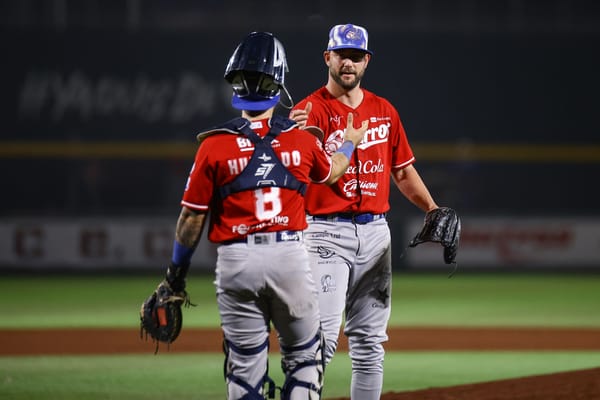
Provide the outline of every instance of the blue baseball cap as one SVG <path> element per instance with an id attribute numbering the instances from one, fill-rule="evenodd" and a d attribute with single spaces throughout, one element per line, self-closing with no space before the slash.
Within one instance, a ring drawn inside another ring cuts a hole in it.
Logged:
<path id="1" fill-rule="evenodd" d="M 368 34 L 365 28 L 357 25 L 349 24 L 337 25 L 332 28 L 329 33 L 329 39 L 327 49 L 327 51 L 331 50 L 346 49 L 355 49 L 364 51 L 372 55 L 374 53 L 368 49 Z"/>

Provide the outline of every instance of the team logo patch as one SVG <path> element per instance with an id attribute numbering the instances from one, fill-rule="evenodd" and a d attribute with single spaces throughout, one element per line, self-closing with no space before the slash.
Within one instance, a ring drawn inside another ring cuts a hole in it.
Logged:
<path id="1" fill-rule="evenodd" d="M 321 276 L 320 282 L 321 284 L 322 292 L 326 293 L 331 292 L 335 292 L 336 288 L 336 283 L 332 276 L 328 274 Z"/>
<path id="2" fill-rule="evenodd" d="M 324 145 L 324 147 L 326 151 L 329 155 L 331 155 L 338 150 L 341 146 L 344 140 L 343 133 L 344 135 L 344 131 L 341 130 L 337 130 L 330 135 L 326 141 Z"/>
<path id="3" fill-rule="evenodd" d="M 331 258 L 335 253 L 332 249 L 322 246 L 318 246 L 317 249 L 317 254 L 318 252 L 320 258 L 324 259 Z"/>
<path id="4" fill-rule="evenodd" d="M 260 164 L 260 165 L 256 170 L 254 175 L 257 176 L 262 176 L 263 179 L 267 179 L 267 177 L 273 169 L 275 167 L 275 163 L 271 163 L 267 162 L 270 161 L 271 157 L 264 153 L 262 155 L 258 157 L 260 159 L 265 162 Z"/>
<path id="5" fill-rule="evenodd" d="M 382 289 L 378 289 L 374 294 L 377 301 L 376 303 L 372 303 L 371 306 L 373 308 L 387 308 L 387 307 L 389 303 L 389 289 L 387 288 Z"/>
<path id="6" fill-rule="evenodd" d="M 262 121 L 252 121 L 250 125 L 250 128 L 254 130 L 261 129 L 263 128 L 263 124 Z"/>

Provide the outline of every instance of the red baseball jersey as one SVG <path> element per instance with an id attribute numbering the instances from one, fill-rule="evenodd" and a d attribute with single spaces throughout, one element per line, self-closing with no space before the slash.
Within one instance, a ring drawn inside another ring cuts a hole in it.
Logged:
<path id="1" fill-rule="evenodd" d="M 208 236 L 209 240 L 217 243 L 241 238 L 251 233 L 287 230 L 303 230 L 307 227 L 304 209 L 304 198 L 298 191 L 279 187 L 269 187 L 233 193 L 223 199 L 219 198 L 219 187 L 234 180 L 245 168 L 254 150 L 254 146 L 244 135 L 223 132 L 208 136 L 200 145 L 186 185 L 181 205 L 197 211 L 206 211 L 210 209 L 210 218 Z M 271 142 L 272 147 L 283 164 L 299 181 L 307 184 L 311 182 L 322 183 L 329 178 L 332 168 L 331 158 L 323 149 L 320 140 L 306 131 L 298 129 L 292 129 L 283 132 Z M 251 128 L 263 138 L 269 131 L 268 119 L 251 122 Z M 264 167 L 267 174 L 268 167 Z"/>
<path id="2" fill-rule="evenodd" d="M 369 120 L 369 126 L 364 137 L 353 156 L 350 165 L 344 175 L 334 185 L 309 185 L 305 199 L 307 212 L 312 215 L 329 214 L 339 212 L 366 213 L 383 213 L 389 210 L 390 175 L 392 168 L 403 168 L 413 163 L 415 159 L 397 111 L 387 100 L 363 89 L 364 97 L 360 105 L 354 110 L 333 97 L 326 88 L 322 87 L 301 101 L 295 108 L 304 108 L 309 100 L 312 104 L 312 110 L 308 117 L 307 126 L 317 126 L 324 132 L 324 148 L 330 155 L 339 148 L 342 142 L 349 112 L 353 113 L 355 127 L 359 127 L 364 119 Z"/>

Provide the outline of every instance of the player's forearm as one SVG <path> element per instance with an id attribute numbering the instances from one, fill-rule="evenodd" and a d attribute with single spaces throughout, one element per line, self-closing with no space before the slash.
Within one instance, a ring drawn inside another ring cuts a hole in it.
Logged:
<path id="1" fill-rule="evenodd" d="M 177 222 L 172 258 L 165 277 L 171 289 L 177 292 L 183 292 L 186 286 L 185 279 L 191 263 L 191 258 L 200 239 L 205 220 L 206 213 L 198 213 L 183 206 Z"/>
<path id="2" fill-rule="evenodd" d="M 426 212 L 434 209 L 438 207 L 428 189 L 415 168 L 411 164 L 409 166 L 392 172 L 393 179 L 400 192 L 412 203 L 423 211 Z"/>
<path id="3" fill-rule="evenodd" d="M 330 185 L 336 182 L 346 171 L 349 165 L 350 161 L 348 157 L 342 153 L 336 152 L 331 156 L 332 164 L 332 170 L 331 174 L 329 178 L 325 183 Z"/>
<path id="4" fill-rule="evenodd" d="M 362 121 L 360 128 L 355 128 L 353 124 L 354 117 L 352 113 L 349 113 L 347 117 L 347 126 L 343 137 L 344 141 L 340 147 L 332 156 L 332 164 L 333 162 L 332 173 L 330 179 L 326 181 L 327 184 L 331 184 L 337 181 L 345 172 L 348 167 L 354 151 L 362 140 L 367 129 L 369 121 L 367 120 Z"/>
<path id="5" fill-rule="evenodd" d="M 176 241 L 187 248 L 194 249 L 197 245 L 200 239 L 205 221 L 206 213 L 200 213 L 183 206 L 177 222 L 175 237 Z"/>

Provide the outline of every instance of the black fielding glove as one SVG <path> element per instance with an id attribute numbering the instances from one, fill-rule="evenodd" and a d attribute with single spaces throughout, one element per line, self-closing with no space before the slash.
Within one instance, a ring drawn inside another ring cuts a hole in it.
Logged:
<path id="1" fill-rule="evenodd" d="M 159 284 L 155 290 L 143 303 L 140 309 L 140 320 L 141 334 L 142 338 L 150 336 L 151 339 L 156 342 L 156 347 L 155 354 L 158 350 L 158 343 L 162 342 L 168 345 L 177 339 L 182 328 L 182 306 L 193 306 L 185 289 L 186 285 L 185 277 L 189 268 L 189 264 L 182 266 L 171 263 L 168 268 L 165 279 Z"/>
<path id="2" fill-rule="evenodd" d="M 446 264 L 455 264 L 459 244 L 461 229 L 461 221 L 454 209 L 446 207 L 441 207 L 430 211 L 426 214 L 423 226 L 421 230 L 409 243 L 409 247 L 414 247 L 421 243 L 428 242 L 436 242 L 441 244 L 444 249 L 443 256 Z"/>

